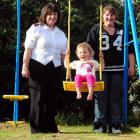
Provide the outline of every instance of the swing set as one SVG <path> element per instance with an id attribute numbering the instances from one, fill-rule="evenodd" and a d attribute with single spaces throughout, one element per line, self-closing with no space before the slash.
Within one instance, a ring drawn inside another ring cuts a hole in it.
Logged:
<path id="1" fill-rule="evenodd" d="M 124 22 L 124 65 L 124 96 L 123 114 L 124 124 L 128 123 L 127 122 L 127 82 L 128 78 L 127 76 L 128 64 L 127 60 L 128 56 L 128 48 L 127 46 L 133 41 L 128 42 L 128 18 L 130 18 L 130 22 L 132 31 L 134 46 L 136 57 L 136 62 L 137 62 L 139 78 L 140 78 L 140 55 L 138 38 L 137 36 L 134 16 L 132 2 L 131 0 L 125 0 Z M 30 97 L 27 95 L 19 95 L 19 60 L 20 54 L 19 56 L 20 44 L 20 0 L 17 0 L 17 38 L 16 57 L 16 61 L 15 78 L 15 82 L 14 95 L 3 95 L 3 98 L 7 99 L 11 101 L 14 101 L 13 115 L 13 119 L 12 124 L 14 124 L 18 122 L 18 101 L 25 100 L 23 99 L 27 99 Z M 68 66 L 67 66 L 66 77 L 66 81 L 63 81 L 63 86 L 65 91 L 75 91 L 75 89 L 74 82 L 68 80 L 68 75 L 70 74 L 70 70 Z M 99 59 L 100 63 L 100 68 L 99 72 L 100 80 L 95 83 L 94 91 L 104 91 L 104 81 L 102 81 L 102 63 L 101 58 L 102 60 L 101 56 Z M 71 0 L 68 0 L 69 9 L 68 12 L 68 48 L 70 51 L 70 28 L 71 10 Z M 102 5 L 100 8 L 100 45 L 99 52 L 101 55 L 102 45 L 102 21 Z M 83 82 L 82 87 L 82 92 L 87 92 L 88 90 L 86 82 Z M 69 61 L 70 56 L 68 56 L 68 63 L 67 65 L 69 65 L 70 61 L 70 59 Z"/>
<path id="2" fill-rule="evenodd" d="M 128 48 L 129 44 L 133 43 L 136 57 L 136 61 L 138 70 L 139 80 L 140 78 L 140 54 L 138 38 L 136 30 L 136 27 L 134 15 L 132 3 L 132 0 L 125 0 L 124 7 L 124 70 L 123 91 L 123 122 L 125 126 L 127 123 L 127 104 L 128 84 L 127 86 L 128 80 Z M 74 82 L 68 80 L 68 77 L 70 73 L 70 69 L 69 67 L 70 59 L 69 61 L 70 56 L 68 56 L 68 61 L 66 75 L 66 81 L 63 81 L 63 86 L 65 91 L 76 91 L 75 88 Z M 104 91 L 104 81 L 102 81 L 102 63 L 101 58 L 102 60 L 101 56 L 99 59 L 100 63 L 100 68 L 99 72 L 100 80 L 95 83 L 94 91 Z M 71 0 L 68 0 L 69 5 L 68 18 L 68 48 L 70 51 L 70 28 L 71 10 Z M 100 41 L 99 52 L 101 55 L 102 47 L 101 49 L 102 45 L 102 4 L 100 7 Z M 132 32 L 133 40 L 129 41 L 128 40 L 129 29 L 128 28 L 128 20 L 130 20 L 130 23 Z M 81 92 L 88 92 L 87 83 L 85 82 L 83 82 Z"/>

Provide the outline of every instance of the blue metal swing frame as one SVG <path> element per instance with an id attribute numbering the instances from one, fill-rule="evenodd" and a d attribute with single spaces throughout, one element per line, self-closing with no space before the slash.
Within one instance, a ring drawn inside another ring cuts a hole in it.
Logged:
<path id="1" fill-rule="evenodd" d="M 132 0 L 125 0 L 124 17 L 124 89 L 123 94 L 124 92 L 123 97 L 123 117 L 124 125 L 128 124 L 127 123 L 127 106 L 128 90 L 128 45 L 132 43 L 133 41 L 134 45 L 134 48 L 136 57 L 136 61 L 138 69 L 138 74 L 140 79 L 140 54 L 138 38 L 136 30 L 136 27 L 134 15 L 133 11 Z M 130 20 L 131 30 L 132 30 L 133 40 L 129 42 L 128 43 L 129 26 L 128 28 L 129 24 L 128 25 L 129 21 L 129 20 Z"/>
<path id="2" fill-rule="evenodd" d="M 20 49 L 20 0 L 17 0 L 17 39 L 16 54 L 16 62 L 15 77 L 15 82 L 14 95 L 18 95 L 19 93 L 19 64 L 20 60 L 19 62 L 20 58 L 20 51 L 19 53 Z M 18 121 L 18 101 L 16 100 L 14 101 L 14 105 L 13 120 L 14 122 Z"/>

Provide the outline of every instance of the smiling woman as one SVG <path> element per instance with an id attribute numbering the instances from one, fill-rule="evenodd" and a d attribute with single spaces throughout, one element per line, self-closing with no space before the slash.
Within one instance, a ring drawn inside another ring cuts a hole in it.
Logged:
<path id="1" fill-rule="evenodd" d="M 95 111 L 94 130 L 96 132 L 104 132 L 121 133 L 121 115 L 123 88 L 123 72 L 124 68 L 123 67 L 124 63 L 123 61 L 124 53 L 124 49 L 123 42 L 124 34 L 123 27 L 119 26 L 116 22 L 117 15 L 117 11 L 115 7 L 110 4 L 106 4 L 108 5 L 104 5 L 103 12 L 103 17 L 102 15 L 103 22 L 102 26 L 103 28 L 101 33 L 102 35 L 102 52 L 104 56 L 105 64 L 105 68 L 103 71 L 103 80 L 105 84 L 105 88 L 104 93 L 95 93 Z M 98 61 L 99 48 L 99 24 L 97 24 L 93 26 L 89 32 L 87 37 L 87 41 L 92 47 L 96 53 L 95 57 Z M 128 73 L 131 78 L 134 74 L 134 51 L 132 46 L 130 46 L 129 49 L 129 53 L 128 57 L 129 61 L 129 66 Z"/>
<path id="2" fill-rule="evenodd" d="M 56 104 L 55 106 L 56 96 L 59 91 L 62 81 L 61 82 L 62 70 L 62 66 L 67 46 L 67 39 L 63 31 L 58 28 L 57 25 L 59 21 L 60 17 L 60 12 L 57 6 L 58 5 L 56 5 L 52 3 L 48 3 L 42 8 L 38 23 L 32 25 L 27 31 L 25 41 L 25 49 L 23 57 L 22 74 L 22 76 L 29 79 L 29 86 L 31 102 L 29 119 L 30 123 L 31 133 L 48 133 L 46 132 L 56 133 L 59 131 L 55 122 L 55 116 L 57 115 Z"/>

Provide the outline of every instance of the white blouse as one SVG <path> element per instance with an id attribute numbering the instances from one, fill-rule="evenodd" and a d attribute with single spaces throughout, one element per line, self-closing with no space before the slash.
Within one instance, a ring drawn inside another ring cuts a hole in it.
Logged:
<path id="1" fill-rule="evenodd" d="M 63 31 L 61 30 L 57 27 L 56 26 L 53 30 L 51 29 L 46 25 L 40 25 L 40 23 L 36 23 L 38 24 L 34 24 L 27 30 L 26 34 L 25 43 L 25 48 L 30 48 L 32 49 L 32 53 L 31 58 L 45 65 L 49 63 L 50 61 L 54 61 L 53 62 L 55 66 L 56 67 L 61 65 L 61 54 L 65 54 L 67 47 L 67 39 Z"/>

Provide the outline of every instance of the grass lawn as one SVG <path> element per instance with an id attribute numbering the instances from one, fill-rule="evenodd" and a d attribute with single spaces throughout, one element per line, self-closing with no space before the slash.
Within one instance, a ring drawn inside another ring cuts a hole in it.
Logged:
<path id="1" fill-rule="evenodd" d="M 97 133 L 93 133 L 92 129 L 92 125 L 82 125 L 68 126 L 64 126 L 58 125 L 60 131 L 64 133 L 52 134 L 31 134 L 30 132 L 29 125 L 28 123 L 17 125 L 12 126 L 12 125 L 0 123 L 0 140 L 140 140 L 140 127 L 135 128 L 133 127 L 126 127 L 128 128 L 124 130 L 123 134 L 119 134 L 115 135 L 108 133 L 103 134 Z"/>

